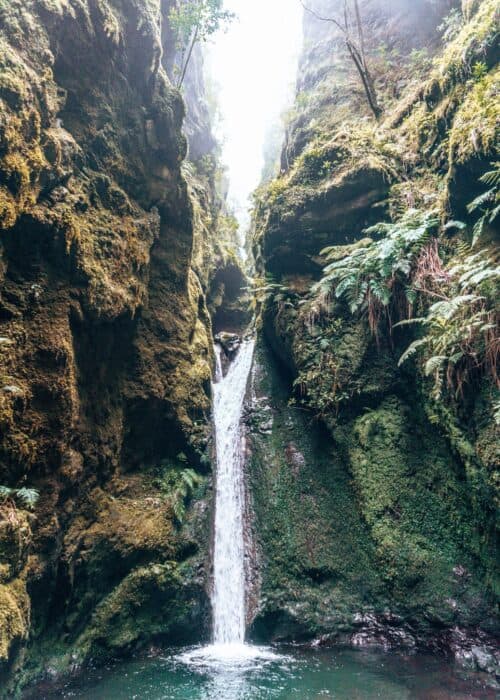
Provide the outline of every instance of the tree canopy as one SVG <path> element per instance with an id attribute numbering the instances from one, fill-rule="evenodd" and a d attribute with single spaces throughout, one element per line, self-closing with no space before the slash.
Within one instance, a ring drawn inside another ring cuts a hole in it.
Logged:
<path id="1" fill-rule="evenodd" d="M 234 14 L 223 7 L 224 0 L 181 0 L 178 4 L 171 9 L 169 17 L 172 29 L 177 37 L 178 46 L 181 51 L 181 66 L 178 87 L 182 86 L 186 72 L 196 42 L 204 42 L 217 31 L 229 23 L 234 18 Z"/>

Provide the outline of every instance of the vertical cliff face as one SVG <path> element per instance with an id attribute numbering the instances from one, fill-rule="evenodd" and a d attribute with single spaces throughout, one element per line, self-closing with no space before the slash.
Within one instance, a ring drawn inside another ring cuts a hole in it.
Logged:
<path id="1" fill-rule="evenodd" d="M 383 113 L 375 120 L 339 27 L 307 13 L 297 100 L 289 116 L 279 175 L 256 199 L 254 252 L 260 272 L 268 274 L 248 421 L 251 441 L 249 472 L 261 587 L 255 604 L 252 634 L 261 639 L 319 639 L 450 648 L 472 660 L 479 644 L 486 648 L 497 629 L 493 603 L 498 581 L 494 545 L 494 521 L 498 482 L 498 398 L 491 330 L 498 318 L 488 304 L 498 289 L 496 230 L 489 206 L 497 191 L 471 208 L 468 202 L 495 184 L 498 60 L 495 2 L 456 1 L 362 0 L 366 56 Z M 225 207 L 199 50 L 195 50 L 182 97 L 175 84 L 176 45 L 168 21 L 170 0 L 0 0 L 0 693 L 11 695 L 44 667 L 53 675 L 86 661 L 129 653 L 157 642 L 200 641 L 209 636 L 208 551 L 211 530 L 210 401 L 213 331 L 237 328 L 246 320 L 239 299 L 245 280 L 235 252 L 235 222 Z M 426 335 L 435 356 L 421 355 L 415 364 L 397 364 L 412 339 L 422 340 L 411 324 L 397 328 L 395 322 L 430 313 L 430 301 L 417 283 L 440 295 L 474 297 L 474 319 L 461 307 L 454 328 L 462 354 Z M 384 256 L 383 244 L 405 226 L 414 237 L 430 211 L 434 220 L 417 257 L 407 245 L 388 274 L 327 284 L 322 271 L 326 262 L 352 265 Z M 320 0 L 313 7 L 320 15 L 337 16 L 338 1 Z M 481 322 L 480 338 L 459 333 Z M 30 493 L 18 489 L 37 489 L 39 501 L 29 508 Z M 436 29 L 444 21 L 445 39 Z"/>
<path id="2" fill-rule="evenodd" d="M 279 176 L 260 192 L 255 213 L 254 256 L 268 278 L 262 313 L 263 336 L 288 373 L 283 385 L 264 350 L 258 355 L 255 382 L 256 397 L 250 419 L 253 455 L 250 471 L 262 568 L 262 590 L 253 630 L 259 638 L 317 638 L 365 643 L 444 646 L 472 660 L 471 644 L 484 643 L 497 629 L 495 614 L 498 574 L 495 558 L 495 506 L 498 494 L 496 459 L 498 378 L 489 364 L 487 328 L 475 339 L 460 340 L 478 306 L 435 319 L 444 308 L 431 305 L 439 299 L 447 305 L 455 294 L 481 295 L 482 312 L 496 328 L 495 292 L 498 288 L 496 223 L 493 216 L 477 236 L 479 212 L 466 204 L 488 188 L 478 178 L 495 168 L 497 115 L 493 85 L 498 85 L 497 14 L 495 3 L 384 3 L 360 2 L 367 60 L 383 112 L 376 121 L 340 29 L 305 12 L 305 45 L 295 105 L 290 113 Z M 339 18 L 338 3 L 327 0 L 311 5 L 319 15 Z M 467 273 L 479 259 L 486 272 L 475 287 Z M 412 247 L 420 234 L 425 238 L 419 255 Z M 418 340 L 403 363 L 399 360 L 412 340 Z M 423 327 L 407 319 L 413 315 L 425 319 Z M 421 224 L 431 214 L 433 224 Z M 284 407 L 288 398 L 296 408 Z"/>
<path id="3" fill-rule="evenodd" d="M 188 144 L 182 132 L 185 105 L 168 78 L 175 50 L 168 26 L 169 2 L 104 0 L 0 0 L 0 194 L 1 262 L 0 323 L 2 375 L 0 394 L 0 485 L 36 488 L 41 496 L 32 514 L 13 495 L 0 503 L 0 671 L 3 686 L 24 660 L 54 655 L 54 669 L 70 648 L 80 660 L 91 654 L 129 651 L 157 638 L 201 639 L 209 630 L 204 557 L 209 536 L 207 478 L 202 474 L 208 459 L 212 333 L 206 298 L 218 268 L 230 259 L 232 230 L 215 189 L 215 155 L 205 116 L 193 113 L 188 131 L 192 160 L 211 160 L 203 177 L 196 174 L 196 163 L 181 171 Z M 211 255 L 216 230 L 225 224 L 224 249 Z M 200 96 L 195 85 L 188 88 L 195 98 Z M 201 498 L 185 512 L 191 498 Z M 198 153 L 201 140 L 207 151 Z"/>

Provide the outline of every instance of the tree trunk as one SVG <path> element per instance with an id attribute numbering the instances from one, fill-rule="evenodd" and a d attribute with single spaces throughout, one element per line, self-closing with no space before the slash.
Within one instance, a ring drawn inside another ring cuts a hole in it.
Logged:
<path id="1" fill-rule="evenodd" d="M 382 114 L 382 110 L 378 103 L 376 92 L 372 78 L 368 68 L 364 65 L 363 60 L 358 50 L 352 43 L 349 38 L 346 38 L 346 46 L 353 61 L 360 76 L 369 105 L 376 119 L 378 120 Z"/>
<path id="2" fill-rule="evenodd" d="M 349 18 L 348 1 L 344 0 L 344 27 L 337 19 L 333 18 L 323 17 L 305 5 L 303 0 L 300 1 L 304 9 L 319 20 L 333 23 L 343 33 L 347 49 L 355 65 L 361 79 L 368 103 L 372 112 L 378 121 L 383 111 L 378 102 L 375 85 L 367 64 L 366 57 L 365 43 L 360 10 L 358 0 L 353 0 L 354 4 L 359 44 L 359 49 L 351 38 L 349 24 Z"/>
<path id="3" fill-rule="evenodd" d="M 179 81 L 177 86 L 180 90 L 184 81 L 188 65 L 190 61 L 194 47 L 197 41 L 198 37 L 199 30 L 199 26 L 197 25 L 191 42 L 188 54 L 185 61 Z"/>

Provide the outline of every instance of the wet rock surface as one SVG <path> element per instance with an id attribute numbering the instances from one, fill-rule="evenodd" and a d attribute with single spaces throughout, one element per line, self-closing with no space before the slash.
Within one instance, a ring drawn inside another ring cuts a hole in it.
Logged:
<path id="1" fill-rule="evenodd" d="M 351 444 L 357 430 L 350 425 L 336 432 L 333 443 L 324 429 L 315 422 L 311 413 L 287 404 L 290 397 L 290 377 L 284 374 L 262 341 L 256 350 L 252 394 L 246 417 L 249 434 L 248 482 L 254 511 L 256 544 L 255 559 L 261 576 L 250 630 L 253 639 L 260 641 L 291 641 L 321 645 L 341 644 L 396 649 L 431 650 L 454 657 L 459 663 L 470 668 L 488 667 L 493 677 L 496 672 L 497 635 L 494 613 L 481 594 L 481 584 L 464 564 L 440 561 L 437 552 L 427 559 L 425 567 L 411 574 L 413 551 L 405 549 L 405 535 L 401 534 L 394 544 L 394 555 L 402 557 L 398 563 L 391 558 L 392 566 L 401 566 L 397 588 L 388 576 L 388 563 L 380 559 L 383 553 L 370 529 L 365 503 L 358 498 L 364 480 L 350 461 L 344 446 Z M 386 487 L 385 477 L 378 473 L 376 489 L 382 493 Z M 412 503 L 420 486 L 409 484 Z M 428 534 L 427 546 L 432 547 L 432 535 Z M 422 494 L 428 510 L 431 500 Z M 394 455 L 391 459 L 395 464 L 402 459 Z M 467 556 L 458 549 L 456 556 Z M 420 548 L 425 545 L 420 534 Z M 396 477 L 387 475 L 390 483 Z"/>

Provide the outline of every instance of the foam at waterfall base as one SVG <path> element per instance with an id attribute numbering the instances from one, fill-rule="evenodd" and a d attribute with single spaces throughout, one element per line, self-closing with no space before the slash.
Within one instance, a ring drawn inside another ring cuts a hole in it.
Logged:
<path id="1" fill-rule="evenodd" d="M 213 644 L 202 647 L 197 647 L 186 651 L 180 654 L 176 658 L 177 660 L 187 664 L 201 667 L 206 666 L 221 666 L 225 665 L 238 666 L 250 666 L 260 662 L 268 662 L 280 660 L 284 660 L 284 656 L 273 651 L 272 648 L 240 643 L 227 643 L 225 644 Z"/>

